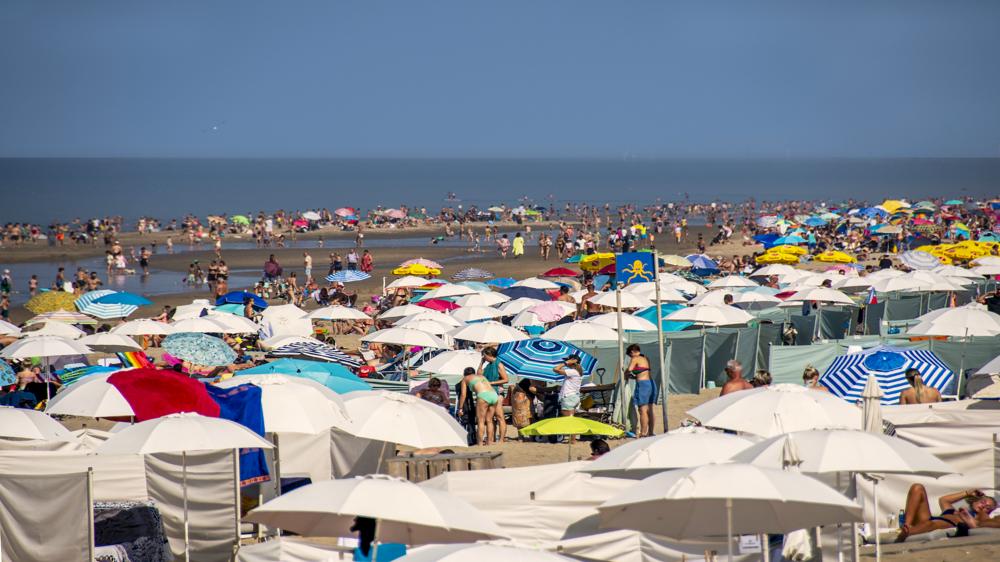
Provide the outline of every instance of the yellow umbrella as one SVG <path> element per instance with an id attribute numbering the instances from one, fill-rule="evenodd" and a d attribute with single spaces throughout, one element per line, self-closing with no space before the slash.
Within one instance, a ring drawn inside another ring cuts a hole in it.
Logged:
<path id="1" fill-rule="evenodd" d="M 441 273 L 441 269 L 430 268 L 422 264 L 412 264 L 405 266 L 399 267 L 393 270 L 393 274 L 403 276 L 403 275 L 424 276 L 430 275 L 435 276 Z"/>
<path id="2" fill-rule="evenodd" d="M 856 263 L 857 260 L 853 257 L 841 251 L 827 251 L 817 255 L 813 258 L 817 261 L 828 263 L 842 263 L 840 264 Z"/>
<path id="3" fill-rule="evenodd" d="M 520 430 L 519 433 L 524 436 L 578 435 L 596 435 L 614 437 L 620 437 L 625 433 L 622 429 L 606 424 L 585 418 L 573 416 L 563 416 L 554 418 L 543 419 Z M 568 451 L 568 460 L 571 460 L 571 447 Z"/>
<path id="4" fill-rule="evenodd" d="M 609 265 L 612 265 L 616 263 L 615 254 L 611 253 L 595 253 L 582 258 L 579 263 L 579 267 L 585 271 L 595 272 Z"/>
<path id="5" fill-rule="evenodd" d="M 26 303 L 25 307 L 29 310 L 37 314 L 61 310 L 70 311 L 76 311 L 75 302 L 78 296 L 71 293 L 60 291 L 48 291 L 39 294 L 33 297 Z"/>
<path id="6" fill-rule="evenodd" d="M 885 200 L 881 205 L 885 210 L 891 214 L 904 207 L 909 207 L 908 204 L 898 200 Z"/>
<path id="7" fill-rule="evenodd" d="M 688 268 L 692 266 L 691 262 L 682 256 L 676 255 L 664 255 L 658 257 L 668 266 Z"/>
<path id="8" fill-rule="evenodd" d="M 767 252 L 755 259 L 758 264 L 784 264 L 791 265 L 799 263 L 799 257 L 793 254 L 780 252 Z"/>
<path id="9" fill-rule="evenodd" d="M 789 254 L 797 256 L 804 255 L 808 252 L 806 249 L 799 246 L 789 245 L 779 245 L 768 249 L 768 252 L 772 252 Z"/>

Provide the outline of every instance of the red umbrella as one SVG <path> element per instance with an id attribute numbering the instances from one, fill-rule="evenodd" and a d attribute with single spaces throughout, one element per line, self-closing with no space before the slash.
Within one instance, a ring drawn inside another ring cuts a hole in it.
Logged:
<path id="1" fill-rule="evenodd" d="M 117 388 L 135 412 L 136 421 L 144 421 L 175 413 L 192 412 L 211 417 L 218 417 L 220 413 L 219 405 L 209 396 L 204 383 L 172 371 L 155 369 L 132 369 L 111 374 L 107 381 Z"/>
<path id="2" fill-rule="evenodd" d="M 341 217 L 345 217 L 354 215 L 358 214 L 354 208 L 346 207 L 342 207 L 344 208 L 339 208 L 335 210 L 334 214 Z"/>
<path id="3" fill-rule="evenodd" d="M 607 275 L 616 275 L 616 264 L 611 264 L 601 268 L 598 272 L 598 274 Z"/>
<path id="4" fill-rule="evenodd" d="M 576 277 L 578 273 L 570 269 L 562 267 L 556 267 L 545 272 L 540 275 L 540 277 Z"/>
<path id="5" fill-rule="evenodd" d="M 434 299 L 429 299 L 420 301 L 416 303 L 417 305 L 441 312 L 451 311 L 460 308 L 460 306 L 450 301 L 436 298 Z"/>

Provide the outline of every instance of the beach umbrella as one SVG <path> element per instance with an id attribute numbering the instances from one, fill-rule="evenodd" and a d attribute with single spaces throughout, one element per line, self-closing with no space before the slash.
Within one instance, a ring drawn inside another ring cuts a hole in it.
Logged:
<path id="1" fill-rule="evenodd" d="M 566 303 L 562 301 L 547 301 L 538 303 L 525 310 L 532 314 L 540 321 L 544 324 L 557 321 L 576 311 L 576 306 L 571 303 Z"/>
<path id="2" fill-rule="evenodd" d="M 12 343 L 0 351 L 0 358 L 15 360 L 31 359 L 36 357 L 45 358 L 64 356 L 86 355 L 93 352 L 85 345 L 63 337 L 47 335 L 21 339 Z"/>
<path id="3" fill-rule="evenodd" d="M 726 463 L 733 456 L 751 446 L 754 442 L 747 438 L 715 431 L 702 431 L 691 433 L 681 433 L 669 432 L 658 436 L 644 438 L 632 441 L 614 449 L 588 465 L 583 471 L 599 476 L 617 478 L 642 479 L 670 469 L 689 468 L 712 463 Z"/>
<path id="4" fill-rule="evenodd" d="M 502 313 L 496 308 L 481 306 L 469 306 L 457 309 L 450 312 L 450 316 L 455 319 L 462 322 L 473 322 L 501 317 Z"/>
<path id="5" fill-rule="evenodd" d="M 522 328 L 531 326 L 534 327 L 543 327 L 547 324 L 539 318 L 535 313 L 525 310 L 515 315 L 510 321 L 510 325 L 515 327 Z"/>
<path id="6" fill-rule="evenodd" d="M 515 282 L 511 287 L 520 287 L 544 290 L 552 290 L 559 289 L 560 286 L 554 282 L 536 277 L 531 277 Z"/>
<path id="7" fill-rule="evenodd" d="M 176 359 L 201 366 L 224 366 L 232 364 L 237 358 L 236 352 L 224 341 L 218 338 L 201 333 L 177 333 L 167 336 L 162 343 L 163 349 Z"/>
<path id="8" fill-rule="evenodd" d="M 843 251 L 829 250 L 816 255 L 812 258 L 816 261 L 826 263 L 849 264 L 857 263 L 857 259 Z"/>
<path id="9" fill-rule="evenodd" d="M 271 351 L 269 355 L 280 357 L 305 357 L 339 364 L 349 368 L 356 368 L 361 366 L 361 361 L 354 357 L 347 354 L 333 346 L 321 343 L 308 343 L 298 342 L 284 345 Z"/>
<path id="10" fill-rule="evenodd" d="M 782 302 L 781 299 L 767 294 L 753 291 L 734 293 L 733 305 L 748 310 L 757 310 L 776 306 Z"/>
<path id="11" fill-rule="evenodd" d="M 748 278 L 737 275 L 729 275 L 714 280 L 707 285 L 708 289 L 754 288 L 759 285 Z"/>
<path id="12" fill-rule="evenodd" d="M 815 287 L 797 291 L 793 294 L 785 299 L 786 302 L 798 302 L 809 301 L 856 306 L 856 303 L 847 295 L 835 289 L 823 287 Z"/>
<path id="13" fill-rule="evenodd" d="M 503 316 L 512 316 L 529 309 L 536 305 L 546 301 L 525 297 L 520 297 L 508 301 L 497 307 Z"/>
<path id="14" fill-rule="evenodd" d="M 417 548 L 408 552 L 406 556 L 397 559 L 398 562 L 507 562 L 514 560 L 521 562 L 572 562 L 576 560 L 556 553 L 526 547 L 504 544 L 489 544 L 478 543 L 474 544 L 432 545 Z"/>
<path id="15" fill-rule="evenodd" d="M 663 319 L 676 322 L 689 322 L 693 324 L 709 326 L 719 326 L 742 325 L 747 324 L 753 320 L 753 316 L 738 308 L 727 305 L 696 305 L 691 307 L 681 308 L 669 314 Z"/>
<path id="16" fill-rule="evenodd" d="M 189 318 L 175 321 L 169 325 L 172 334 L 189 333 L 226 333 L 227 327 L 220 321 L 214 318 L 207 316 L 201 316 L 203 317 Z"/>
<path id="17" fill-rule="evenodd" d="M 272 350 L 277 349 L 286 345 L 298 343 L 322 344 L 321 340 L 308 336 L 302 336 L 291 334 L 280 334 L 263 339 L 258 339 L 258 346 L 265 350 Z"/>
<path id="18" fill-rule="evenodd" d="M 428 268 L 442 270 L 440 269 L 444 269 L 444 266 L 432 260 L 426 259 L 421 257 L 404 261 L 400 265 L 400 267 L 404 267 L 414 265 L 420 265 Z"/>
<path id="19" fill-rule="evenodd" d="M 902 391 L 909 387 L 904 374 L 910 368 L 918 369 L 925 385 L 938 389 L 942 394 L 947 393 L 954 381 L 954 373 L 932 351 L 915 349 L 898 349 L 885 346 L 879 346 L 857 353 L 846 354 L 834 359 L 819 381 L 834 394 L 853 404 L 860 400 L 869 376 L 874 376 L 884 394 L 881 401 L 885 404 L 897 404 Z"/>
<path id="20" fill-rule="evenodd" d="M 686 256 L 686 258 L 691 264 L 692 269 L 696 274 L 703 275 L 712 274 L 719 271 L 718 264 L 708 256 L 703 254 L 694 254 Z"/>
<path id="21" fill-rule="evenodd" d="M 271 449 L 271 444 L 249 429 L 233 421 L 190 413 L 170 415 L 134 424 L 114 434 L 97 449 L 97 454 L 118 455 L 168 453 L 181 453 L 182 465 L 184 552 L 185 560 L 190 560 L 189 519 L 188 506 L 187 465 L 187 452 L 227 449 L 258 448 Z"/>
<path id="22" fill-rule="evenodd" d="M 280 496 L 251 511 L 245 518 L 250 521 L 291 531 L 304 536 L 349 536 L 357 516 L 376 520 L 375 547 L 381 542 L 416 544 L 464 542 L 505 537 L 504 533 L 489 518 L 465 501 L 446 492 L 419 486 L 410 482 L 385 475 L 368 476 L 325 481 L 307 485 Z M 371 559 L 379 558 L 374 552 Z"/>
<path id="23" fill-rule="evenodd" d="M 289 377 L 297 377 L 314 381 L 339 394 L 344 394 L 350 392 L 371 390 L 371 386 L 341 364 L 288 358 L 281 358 L 264 364 L 235 372 L 235 376 L 241 376 L 263 374 L 279 374 Z"/>
<path id="24" fill-rule="evenodd" d="M 62 389 L 46 403 L 45 412 L 51 415 L 66 415 L 97 418 L 132 417 L 135 413 L 132 407 L 116 386 L 109 383 L 108 379 L 113 373 L 107 373 L 88 376 L 76 383 Z"/>
<path id="25" fill-rule="evenodd" d="M 125 322 L 111 329 L 110 333 L 127 336 L 146 335 L 168 335 L 174 333 L 173 329 L 169 324 L 149 319 L 138 319 Z"/>
<path id="26" fill-rule="evenodd" d="M 453 376 L 460 376 L 464 374 L 464 370 L 469 367 L 476 369 L 482 364 L 482 356 L 480 352 L 472 350 L 449 350 L 438 354 L 429 360 L 416 367 L 417 371 L 428 373 L 432 375 Z"/>
<path id="27" fill-rule="evenodd" d="M 220 297 L 216 300 L 216 305 L 231 304 L 243 305 L 247 298 L 252 301 L 252 306 L 256 309 L 262 310 L 267 308 L 268 304 L 263 298 L 253 293 L 246 291 L 232 291 Z"/>
<path id="28" fill-rule="evenodd" d="M 314 310 L 308 313 L 307 317 L 313 320 L 370 320 L 370 317 L 363 312 L 354 308 L 337 305 L 333 305 Z"/>
<path id="29" fill-rule="evenodd" d="M 861 426 L 861 411 L 831 393 L 814 390 L 799 385 L 777 384 L 769 386 L 728 394 L 704 403 L 688 411 L 688 415 L 700 421 L 704 426 L 747 433 L 764 437 L 769 437 L 787 432 L 823 428 L 838 428 L 853 429 Z"/>
<path id="30" fill-rule="evenodd" d="M 288 377 L 278 374 L 233 377 L 215 384 L 216 387 L 229 389 L 245 384 L 255 385 L 261 389 L 261 404 L 264 420 L 264 428 L 266 433 L 304 433 L 313 435 L 333 428 L 350 429 L 350 421 L 340 396 L 318 383 L 306 378 Z"/>
<path id="31" fill-rule="evenodd" d="M 918 323 L 906 330 L 908 335 L 961 337 L 978 336 L 992 336 L 1000 334 L 1000 315 L 991 312 L 984 306 L 977 303 L 959 307 L 937 309 L 917 318 Z"/>
<path id="32" fill-rule="evenodd" d="M 567 341 L 618 341 L 618 335 L 616 331 L 605 326 L 585 321 L 575 321 L 556 326 L 543 333 L 541 337 L 545 339 Z"/>
<path id="33" fill-rule="evenodd" d="M 98 321 L 80 312 L 64 310 L 53 311 L 41 313 L 29 319 L 25 324 L 27 326 L 40 323 L 51 322 L 60 322 L 68 324 L 89 325 L 96 325 Z"/>
<path id="34" fill-rule="evenodd" d="M 464 307 L 472 307 L 476 306 L 483 307 L 491 307 L 508 302 L 510 299 L 503 294 L 491 292 L 487 293 L 478 292 L 461 296 L 455 300 L 455 304 Z"/>
<path id="35" fill-rule="evenodd" d="M 789 245 L 794 246 L 807 243 L 807 240 L 797 235 L 792 234 L 780 237 L 776 239 L 772 242 L 772 247 L 775 246 Z"/>
<path id="36" fill-rule="evenodd" d="M 651 321 L 633 314 L 621 313 L 621 325 L 623 330 L 628 331 L 633 331 L 644 332 L 656 330 L 655 320 Z M 612 329 L 618 330 L 618 313 L 612 312 L 587 317 L 587 321 L 602 325 Z"/>
<path id="37" fill-rule="evenodd" d="M 489 279 L 495 276 L 491 272 L 478 268 L 466 268 L 453 275 L 452 278 L 458 280 L 466 280 Z"/>
<path id="38" fill-rule="evenodd" d="M 307 316 L 306 311 L 293 304 L 274 305 L 261 312 L 261 318 L 265 321 L 277 324 L 282 324 L 287 322 L 301 319 Z M 216 318 L 222 316 L 222 314 L 215 314 L 211 317 Z M 230 315 L 243 321 L 247 319 Z"/>
<path id="39" fill-rule="evenodd" d="M 437 268 L 432 268 L 419 264 L 414 264 L 410 265 L 397 267 L 393 271 L 393 275 L 408 276 L 416 276 L 439 275 L 442 271 Z"/>
<path id="40" fill-rule="evenodd" d="M 9 322 L 4 320 L 0 320 L 0 336 L 8 336 L 19 337 L 21 334 L 21 329 L 17 326 Z"/>
<path id="41" fill-rule="evenodd" d="M 582 376 L 590 376 L 593 372 L 597 365 L 597 360 L 591 355 L 571 344 L 562 341 L 540 338 L 533 338 L 520 341 L 505 343 L 498 347 L 498 359 L 508 371 L 522 378 L 552 382 L 561 382 L 564 377 L 554 372 L 553 368 L 563 362 L 567 356 L 574 355 L 580 359 L 580 371 Z"/>
<path id="42" fill-rule="evenodd" d="M 142 346 L 130 337 L 125 335 L 108 333 L 104 332 L 85 336 L 80 339 L 80 343 L 82 343 L 94 350 L 109 353 L 125 352 L 142 350 Z"/>
<path id="43" fill-rule="evenodd" d="M 545 290 L 522 286 L 512 287 L 514 286 L 501 290 L 500 293 L 512 299 L 527 298 L 543 301 L 553 300 L 552 298 Z"/>
<path id="44" fill-rule="evenodd" d="M 679 282 L 687 282 L 684 279 L 676 276 L 667 277 L 668 274 L 661 274 L 659 302 L 670 302 L 683 303 L 688 301 L 673 284 Z M 633 294 L 651 301 L 656 300 L 656 284 L 653 282 L 643 282 L 639 283 L 632 283 L 621 290 L 623 294 L 628 293 Z"/>
<path id="45" fill-rule="evenodd" d="M 96 304 L 111 305 L 134 306 L 136 307 L 147 306 L 153 304 L 149 299 L 136 294 L 124 291 L 107 294 L 98 297 L 91 302 L 98 303 Z"/>
<path id="46" fill-rule="evenodd" d="M 969 269 L 952 265 L 942 265 L 934 268 L 930 273 L 946 277 L 979 280 L 981 279 L 981 275 Z"/>
<path id="47" fill-rule="evenodd" d="M 395 443 L 416 448 L 441 447 L 467 447 L 467 433 L 445 409 L 414 396 L 381 390 L 375 390 L 370 392 L 352 393 L 344 397 L 345 408 L 354 425 L 350 431 L 353 435 L 386 443 Z"/>
<path id="48" fill-rule="evenodd" d="M 431 310 L 440 312 L 456 310 L 460 308 L 458 305 L 451 301 L 437 298 L 422 300 L 416 303 L 416 306 Z"/>
<path id="49" fill-rule="evenodd" d="M 438 348 L 443 349 L 452 347 L 440 338 L 431 334 L 417 330 L 403 327 L 392 327 L 371 333 L 362 337 L 361 340 L 366 342 L 387 344 L 405 346 L 418 346 L 426 348 Z"/>
<path id="50" fill-rule="evenodd" d="M 250 219 L 244 215 L 234 215 L 230 217 L 230 221 L 234 224 L 239 225 L 246 226 L 250 224 Z"/>
<path id="51" fill-rule="evenodd" d="M 797 270 L 786 264 L 771 264 L 757 269 L 749 276 L 754 277 L 768 277 L 774 275 L 778 277 L 789 274 L 794 274 Z"/>
<path id="52" fill-rule="evenodd" d="M 431 309 L 413 304 L 407 304 L 394 307 L 378 315 L 378 318 L 384 320 L 393 320 L 400 319 L 405 317 L 419 314 L 431 311 Z"/>
<path id="53" fill-rule="evenodd" d="M 194 299 L 191 304 L 175 306 L 171 320 L 178 321 L 183 319 L 196 318 L 214 310 L 214 305 L 210 304 L 207 299 Z"/>
<path id="54" fill-rule="evenodd" d="M 397 326 L 404 327 L 412 322 L 431 321 L 449 326 L 454 328 L 462 326 L 464 323 L 445 313 L 426 309 L 422 309 L 420 313 L 403 317 L 393 323 Z"/>
<path id="55" fill-rule="evenodd" d="M 782 534 L 807 527 L 861 521 L 861 510 L 859 506 L 816 479 L 796 472 L 765 468 L 744 464 L 729 463 L 707 465 L 664 472 L 647 478 L 619 493 L 598 507 L 602 527 L 634 530 L 653 533 L 679 540 L 726 535 L 731 559 L 733 534 Z"/>
<path id="56" fill-rule="evenodd" d="M 557 267 L 548 270 L 538 276 L 541 277 L 574 277 L 578 275 L 578 272 L 568 268 L 562 267 Z"/>
<path id="57" fill-rule="evenodd" d="M 301 214 L 302 218 L 311 221 L 318 221 L 322 218 L 320 214 L 314 211 L 308 211 Z"/>
<path id="58" fill-rule="evenodd" d="M 25 329 L 22 333 L 22 336 L 27 337 L 50 336 L 56 336 L 74 340 L 82 338 L 87 333 L 72 325 L 59 322 L 46 322 L 41 324 L 34 324 Z"/>
<path id="59" fill-rule="evenodd" d="M 681 331 L 693 325 L 691 322 L 675 322 L 664 319 L 671 313 L 684 307 L 683 305 L 670 303 L 672 304 L 660 304 L 660 317 L 664 318 L 661 323 L 663 332 L 670 332 Z M 647 308 L 636 311 L 634 315 L 655 324 L 658 318 L 657 313 L 656 306 L 652 306 Z"/>
<path id="60" fill-rule="evenodd" d="M 102 319 L 123 318 L 137 311 L 140 305 L 124 302 L 108 302 L 101 299 L 114 297 L 120 293 L 108 290 L 99 290 L 86 293 L 80 297 L 75 301 L 75 305 L 81 312 Z"/>
<path id="61" fill-rule="evenodd" d="M 143 421 L 181 412 L 192 412 L 211 417 L 217 417 L 220 411 L 217 403 L 211 398 L 202 382 L 171 370 L 149 368 L 120 370 L 109 375 L 106 382 L 116 388 L 130 405 L 137 421 Z"/>
<path id="62" fill-rule="evenodd" d="M 397 326 L 422 331 L 439 336 L 443 335 L 456 329 L 457 327 L 432 319 L 408 320 L 413 317 L 408 317 L 406 323 L 398 323 Z"/>
<path id="63" fill-rule="evenodd" d="M 994 256 L 986 256 L 984 257 L 976 258 L 972 263 L 978 266 L 1000 266 L 1000 257 Z"/>
<path id="64" fill-rule="evenodd" d="M 506 289 L 511 287 L 518 281 L 512 278 L 506 277 L 489 280 L 485 282 L 488 286 L 502 289 Z"/>
<path id="65" fill-rule="evenodd" d="M 344 283 L 362 281 L 369 279 L 371 275 L 362 271 L 352 270 L 344 270 L 335 272 L 326 276 L 327 281 L 332 283 L 337 282 Z"/>
<path id="66" fill-rule="evenodd" d="M 492 294 L 492 287 L 481 281 L 461 281 L 457 283 L 457 284 L 469 287 L 475 290 L 480 293 Z"/>
<path id="67" fill-rule="evenodd" d="M 350 216 L 358 214 L 357 213 L 356 209 L 351 207 L 342 207 L 335 210 L 334 212 L 335 216 L 344 217 Z"/>
<path id="68" fill-rule="evenodd" d="M 17 383 L 17 377 L 15 372 L 11 366 L 7 362 L 0 360 L 0 386 L 5 386 L 12 385 Z"/>
<path id="69" fill-rule="evenodd" d="M 473 289 L 465 285 L 451 284 L 446 284 L 431 290 L 424 294 L 420 300 L 441 299 L 478 293 Z"/>
<path id="70" fill-rule="evenodd" d="M 88 305 L 98 298 L 108 295 L 114 294 L 117 291 L 106 289 L 99 289 L 97 290 L 89 291 L 76 298 L 74 302 L 76 309 L 85 312 L 83 309 Z"/>
<path id="71" fill-rule="evenodd" d="M 653 304 L 650 300 L 641 296 L 631 293 L 621 292 L 617 294 L 613 291 L 609 291 L 600 293 L 588 299 L 590 303 L 610 308 L 617 309 L 619 300 L 620 299 L 622 309 L 628 309 L 645 308 Z"/>
<path id="72" fill-rule="evenodd" d="M 55 311 L 71 311 L 75 310 L 75 306 L 76 294 L 60 291 L 46 291 L 32 297 L 25 305 L 28 310 L 37 314 Z"/>
<path id="73" fill-rule="evenodd" d="M 390 282 L 386 287 L 388 289 L 411 288 L 422 287 L 429 281 L 425 278 L 416 276 L 408 275 Z"/>
<path id="74" fill-rule="evenodd" d="M 77 439 L 61 424 L 45 413 L 29 409 L 6 406 L 0 406 L 0 437 L 10 439 L 57 441 L 71 442 Z"/>
<path id="75" fill-rule="evenodd" d="M 582 417 L 572 416 L 561 416 L 541 420 L 519 430 L 519 434 L 523 436 L 596 436 L 619 437 L 624 435 L 623 429 Z M 572 441 L 567 439 L 567 461 L 572 460 Z"/>
<path id="76" fill-rule="evenodd" d="M 524 340 L 530 338 L 524 333 L 517 329 L 492 320 L 480 322 L 461 327 L 450 332 L 449 335 L 454 339 L 474 342 L 484 344 L 499 344 Z"/>
<path id="77" fill-rule="evenodd" d="M 887 293 L 919 290 L 924 284 L 920 281 L 908 276 L 894 276 L 892 277 L 883 277 L 875 279 L 871 284 L 872 288 L 881 293 Z M 870 279 L 874 275 L 869 275 Z"/>

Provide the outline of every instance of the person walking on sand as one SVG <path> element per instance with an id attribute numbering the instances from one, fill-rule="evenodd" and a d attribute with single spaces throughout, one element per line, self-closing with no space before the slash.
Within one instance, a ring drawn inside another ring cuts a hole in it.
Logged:
<path id="1" fill-rule="evenodd" d="M 364 249 L 361 258 L 360 268 L 362 272 L 369 274 L 372 272 L 374 264 L 373 263 L 373 257 L 371 253 L 368 249 Z"/>

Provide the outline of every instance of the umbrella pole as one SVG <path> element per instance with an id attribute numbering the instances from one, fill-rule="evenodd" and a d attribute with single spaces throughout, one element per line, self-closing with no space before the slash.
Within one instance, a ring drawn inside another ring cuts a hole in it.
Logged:
<path id="1" fill-rule="evenodd" d="M 727 542 L 728 560 L 732 562 L 733 558 L 733 540 L 732 517 L 732 498 L 726 498 L 726 507 L 727 529 Z"/>
<path id="2" fill-rule="evenodd" d="M 655 297 L 658 353 L 661 383 L 662 407 L 662 419 L 664 434 L 667 430 L 668 408 L 668 376 L 665 359 L 662 320 L 663 322 L 662 310 L 660 301 L 661 295 L 659 279 L 659 262 L 658 253 L 654 250 L 653 254 L 654 266 Z M 650 426 L 650 435 L 654 429 Z"/>
<path id="3" fill-rule="evenodd" d="M 619 396 L 619 401 L 623 402 L 625 389 L 627 385 L 627 381 L 625 376 L 623 331 L 622 318 L 621 295 L 621 283 L 616 282 L 615 288 L 616 304 L 617 341 L 618 361 L 618 369 L 620 383 Z M 628 421 L 631 416 L 623 416 L 624 425 L 628 427 Z"/>
<path id="4" fill-rule="evenodd" d="M 374 562 L 378 560 L 377 554 L 379 543 L 378 534 L 379 536 L 379 519 L 375 517 L 375 527 L 374 529 L 370 560 Z"/>
<path id="5" fill-rule="evenodd" d="M 183 524 L 184 546 L 184 558 L 186 562 L 190 562 L 189 527 L 189 514 L 188 501 L 187 478 L 187 474 L 186 451 L 182 451 L 182 479 L 183 501 Z"/>
<path id="6" fill-rule="evenodd" d="M 879 506 L 878 505 L 878 483 L 877 479 L 872 477 L 873 487 L 873 531 L 875 539 L 875 546 L 876 562 L 881 561 L 881 548 L 879 530 L 878 524 L 879 520 L 878 513 Z"/>
<path id="7" fill-rule="evenodd" d="M 965 337 L 963 338 L 963 342 L 958 377 L 958 381 L 956 385 L 956 393 L 961 400 L 962 393 L 964 386 L 964 366 L 967 344 L 969 339 L 968 334 L 968 329 L 966 326 L 965 333 Z"/>

